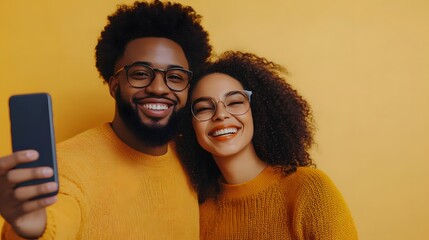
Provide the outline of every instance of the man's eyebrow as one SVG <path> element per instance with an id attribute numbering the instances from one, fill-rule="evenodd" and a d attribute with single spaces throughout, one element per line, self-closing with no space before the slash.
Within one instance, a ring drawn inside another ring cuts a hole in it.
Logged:
<path id="1" fill-rule="evenodd" d="M 179 68 L 186 69 L 182 66 L 178 65 L 168 65 L 167 68 Z"/>
<path id="2" fill-rule="evenodd" d="M 130 65 L 140 65 L 138 64 L 146 65 L 152 67 L 153 67 L 152 63 L 144 61 L 138 61 L 134 62 Z M 166 69 L 174 68 L 178 68 L 185 69 L 183 66 L 171 64 L 172 65 L 168 65 Z"/>
<path id="3" fill-rule="evenodd" d="M 144 65 L 151 66 L 153 65 L 149 62 L 141 61 L 135 61 L 137 62 L 133 62 L 133 63 L 129 65 Z"/>

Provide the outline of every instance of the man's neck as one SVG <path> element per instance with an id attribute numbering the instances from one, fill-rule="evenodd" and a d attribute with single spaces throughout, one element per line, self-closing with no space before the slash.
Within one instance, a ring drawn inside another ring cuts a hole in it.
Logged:
<path id="1" fill-rule="evenodd" d="M 137 138 L 134 133 L 129 130 L 125 125 L 121 119 L 117 117 L 115 117 L 111 124 L 110 124 L 113 130 L 118 137 L 126 144 L 132 148 L 136 150 L 149 155 L 158 156 L 166 154 L 168 149 L 168 144 L 166 144 L 159 146 L 150 146 L 146 144 Z"/>

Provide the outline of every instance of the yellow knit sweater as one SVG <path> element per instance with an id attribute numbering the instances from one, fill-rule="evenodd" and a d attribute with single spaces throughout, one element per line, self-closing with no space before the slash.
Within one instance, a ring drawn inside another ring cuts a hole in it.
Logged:
<path id="1" fill-rule="evenodd" d="M 332 239 L 336 240 L 345 239 L 357 239 L 357 232 L 349 210 L 342 196 L 329 178 L 319 170 L 307 167 L 299 167 L 295 173 L 285 176 L 276 168 L 268 167 L 254 179 L 246 183 L 234 185 L 221 184 L 221 192 L 218 200 L 210 199 L 200 206 L 200 217 L 201 239 L 220 239 L 225 240 L 254 239 L 260 240 L 267 239 L 274 240 L 278 239 L 287 240 Z"/>
<path id="2" fill-rule="evenodd" d="M 188 179 L 174 151 L 169 147 L 167 154 L 157 157 L 144 154 L 129 147 L 116 136 L 108 123 L 101 126 L 87 131 L 59 145 L 57 150 L 59 163 L 60 185 L 59 201 L 48 209 L 48 224 L 42 239 L 85 239 L 89 240 L 108 239 L 116 240 L 123 239 L 199 239 L 199 214 L 196 194 L 192 189 Z M 6 239 L 15 239 L 9 225 L 5 224 L 2 235 Z"/>

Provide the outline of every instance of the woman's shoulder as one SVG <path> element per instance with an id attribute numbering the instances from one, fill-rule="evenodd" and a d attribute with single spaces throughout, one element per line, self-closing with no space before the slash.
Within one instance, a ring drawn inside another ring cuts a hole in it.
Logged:
<path id="1" fill-rule="evenodd" d="M 285 176 L 282 181 L 289 189 L 292 188 L 297 192 L 306 193 L 304 192 L 311 193 L 315 194 L 317 192 L 336 192 L 338 191 L 335 185 L 329 176 L 321 170 L 314 167 L 298 167 L 295 171 Z"/>
<path id="2" fill-rule="evenodd" d="M 298 167 L 295 172 L 285 177 L 283 181 L 289 184 L 284 186 L 287 198 L 297 214 L 302 220 L 308 231 L 313 232 L 321 239 L 357 239 L 357 232 L 349 209 L 341 193 L 327 174 L 317 168 L 311 167 Z"/>
<path id="3" fill-rule="evenodd" d="M 291 168 L 287 168 L 280 166 L 274 166 L 272 171 L 279 173 L 283 173 L 282 175 L 284 175 L 286 179 L 292 180 L 297 181 L 295 180 L 306 181 L 315 181 L 318 179 L 321 181 L 330 180 L 329 176 L 321 170 L 317 168 L 314 166 L 308 166 L 296 167 L 295 169 L 291 170 Z M 288 174 L 283 174 L 286 172 L 288 172 Z"/>
<path id="4" fill-rule="evenodd" d="M 325 180 L 331 181 L 328 175 L 321 170 L 315 167 L 311 166 L 306 166 L 308 167 L 298 167 L 295 172 L 297 178 L 304 180 L 313 181 L 318 181 L 316 180 L 323 181 L 327 181 Z"/>

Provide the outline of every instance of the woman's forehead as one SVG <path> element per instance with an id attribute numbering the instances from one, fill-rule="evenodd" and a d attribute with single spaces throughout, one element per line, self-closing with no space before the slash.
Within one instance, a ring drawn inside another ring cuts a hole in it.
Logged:
<path id="1" fill-rule="evenodd" d="M 214 98 L 220 97 L 224 95 L 228 92 L 236 90 L 243 90 L 243 87 L 239 81 L 232 77 L 228 75 L 221 73 L 213 73 L 208 75 L 207 75 L 200 79 L 193 91 L 192 95 L 192 99 L 203 97 L 216 97 Z"/>

